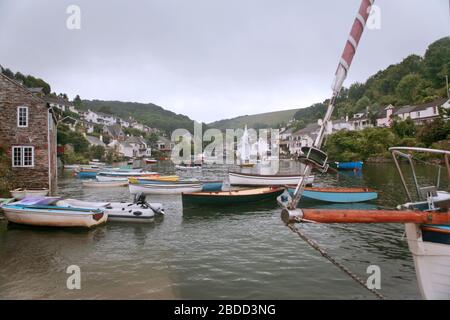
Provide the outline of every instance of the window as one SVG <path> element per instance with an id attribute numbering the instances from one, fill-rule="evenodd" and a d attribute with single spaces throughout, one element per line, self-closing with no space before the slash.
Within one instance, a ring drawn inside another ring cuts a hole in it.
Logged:
<path id="1" fill-rule="evenodd" d="M 30 146 L 15 146 L 13 147 L 12 148 L 12 166 L 15 167 L 34 167 L 34 147 Z"/>
<path id="2" fill-rule="evenodd" d="M 28 107 L 25 107 L 22 106 L 18 107 L 17 115 L 17 119 L 18 127 L 28 127 Z"/>

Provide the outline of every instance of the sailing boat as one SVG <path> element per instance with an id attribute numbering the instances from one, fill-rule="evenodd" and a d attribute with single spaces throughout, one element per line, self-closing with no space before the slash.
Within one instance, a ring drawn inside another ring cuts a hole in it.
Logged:
<path id="1" fill-rule="evenodd" d="M 250 160 L 251 151 L 251 147 L 249 139 L 249 135 L 247 127 L 245 124 L 245 128 L 240 142 L 239 149 L 240 167 L 253 167 L 255 163 L 251 163 Z"/>

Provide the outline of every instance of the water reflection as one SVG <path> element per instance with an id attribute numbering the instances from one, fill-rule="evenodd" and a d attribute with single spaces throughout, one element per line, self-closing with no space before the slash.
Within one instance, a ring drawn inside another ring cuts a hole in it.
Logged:
<path id="1" fill-rule="evenodd" d="M 148 224 L 110 223 L 90 231 L 7 226 L 6 221 L 0 219 L 0 298 L 182 298 L 203 299 L 207 298 L 262 299 L 278 298 L 295 299 L 367 299 L 372 297 L 287 229 L 280 219 L 280 209 L 276 202 L 262 203 L 233 207 L 183 209 L 180 196 L 153 195 L 148 197 L 149 201 L 163 203 L 167 214 Z M 379 224 L 325 225 L 305 224 L 300 227 L 330 253 L 362 278 L 367 277 L 366 271 L 367 265 L 376 264 L 382 268 L 382 293 L 389 298 L 419 299 L 413 263 L 405 241 L 401 239 L 403 225 Z M 377 189 L 380 199 L 370 203 L 338 205 L 301 201 L 302 207 L 334 209 L 374 209 L 378 206 L 392 207 L 406 200 L 397 175 L 392 165 L 366 165 L 361 175 L 353 176 L 345 174 L 331 175 L 317 174 L 316 179 L 317 186 L 362 186 Z M 73 178 L 70 173 L 64 173 L 59 182 L 61 196 L 94 201 L 126 201 L 132 198 L 126 188 L 108 189 L 83 189 L 81 181 Z M 150 169 L 169 174 L 175 173 L 187 178 L 193 177 L 214 180 L 227 178 L 228 172 L 240 168 L 217 165 L 207 165 L 200 171 L 178 172 L 168 163 L 161 162 Z M 66 276 L 65 270 L 69 264 L 79 264 L 83 273 L 83 289 L 78 292 L 68 291 L 65 286 Z M 280 164 L 280 173 L 296 173 L 299 169 L 297 161 L 285 161 Z M 427 169 L 418 166 L 421 173 L 428 173 Z M 442 176 L 441 185 L 447 181 Z M 432 183 L 425 178 L 423 182 Z"/>

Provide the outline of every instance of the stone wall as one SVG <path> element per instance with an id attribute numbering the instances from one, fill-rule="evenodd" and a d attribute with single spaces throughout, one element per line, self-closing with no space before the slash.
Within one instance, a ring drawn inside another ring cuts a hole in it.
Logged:
<path id="1" fill-rule="evenodd" d="M 12 174 L 10 178 L 12 186 L 15 188 L 23 187 L 32 188 L 50 188 L 53 192 L 56 187 L 56 126 L 49 135 L 49 111 L 45 102 L 39 98 L 34 96 L 25 88 L 16 82 L 9 79 L 5 76 L 0 74 L 0 144 L 5 150 L 11 161 L 12 146 L 34 146 L 35 153 L 34 160 L 34 167 L 28 168 L 19 167 L 17 168 L 11 168 Z M 22 128 L 17 126 L 17 106 L 27 106 L 29 115 L 28 120 L 28 127 Z"/>

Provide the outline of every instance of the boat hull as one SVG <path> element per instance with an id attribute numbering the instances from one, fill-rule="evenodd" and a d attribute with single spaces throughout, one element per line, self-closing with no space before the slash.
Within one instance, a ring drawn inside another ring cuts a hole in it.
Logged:
<path id="1" fill-rule="evenodd" d="M 370 201 L 378 198 L 377 192 L 358 188 L 346 188 L 342 189 L 336 188 L 337 189 L 329 188 L 305 188 L 301 198 L 312 200 L 334 203 L 352 203 Z M 290 186 L 288 190 L 292 195 L 295 191 L 295 186 Z"/>
<path id="2" fill-rule="evenodd" d="M 296 175 L 295 176 L 289 175 L 258 175 L 250 174 L 234 173 L 230 172 L 229 175 L 230 185 L 255 186 L 275 186 L 296 185 L 302 178 L 302 176 Z M 310 175 L 307 179 L 306 184 L 308 185 L 312 184 L 314 180 L 314 176 Z"/>
<path id="3" fill-rule="evenodd" d="M 423 237 L 424 234 L 420 225 L 410 223 L 405 225 L 406 234 L 409 248 L 413 256 L 419 288 L 424 299 L 429 299 L 431 300 L 440 299 L 450 300 L 450 239 L 448 244 L 425 241 Z"/>
<path id="4" fill-rule="evenodd" d="M 11 190 L 10 192 L 13 198 L 18 199 L 16 200 L 21 200 L 27 197 L 44 197 L 48 195 L 49 191 L 48 189 L 36 190 L 21 189 Z"/>
<path id="5" fill-rule="evenodd" d="M 67 200 L 62 200 L 57 203 L 58 206 L 68 207 L 89 208 L 97 208 L 102 210 L 108 215 L 108 222 L 112 221 L 121 222 L 119 221 L 128 222 L 153 222 L 156 213 L 163 213 L 163 206 L 159 203 L 149 203 L 150 207 L 145 207 L 141 205 L 137 204 L 121 202 L 102 203 L 98 202 L 90 202 L 71 199 L 65 199 Z"/>
<path id="6" fill-rule="evenodd" d="M 356 161 L 352 162 L 335 162 L 333 165 L 336 169 L 341 170 L 362 170 L 363 162 L 361 161 Z"/>
<path id="7" fill-rule="evenodd" d="M 97 172 L 93 171 L 78 171 L 76 174 L 77 177 L 82 179 L 95 178 L 96 178 L 97 174 Z"/>
<path id="8" fill-rule="evenodd" d="M 95 188 L 105 188 L 120 187 L 124 187 L 128 185 L 128 181 L 126 180 L 124 181 L 84 181 L 83 184 L 84 187 Z"/>
<path id="9" fill-rule="evenodd" d="M 251 203 L 274 200 L 284 192 L 284 188 L 254 188 L 256 189 L 239 190 L 233 191 L 211 192 L 185 193 L 182 194 L 182 201 L 184 207 L 204 205 L 207 206 L 224 206 L 243 205 Z"/>
<path id="10" fill-rule="evenodd" d="M 108 216 L 104 213 L 95 213 L 102 216 L 96 220 L 94 217 L 94 213 L 90 212 L 82 212 L 62 210 L 61 211 L 53 210 L 24 209 L 19 207 L 11 206 L 3 206 L 4 215 L 7 221 L 13 223 L 32 226 L 55 227 L 72 227 L 91 228 L 106 222 Z"/>
<path id="11" fill-rule="evenodd" d="M 140 193 L 149 194 L 177 194 L 193 192 L 202 191 L 202 184 L 197 183 L 185 184 L 135 184 L 129 183 L 129 189 L 131 194 L 136 194 Z"/>

